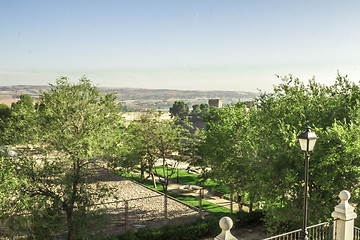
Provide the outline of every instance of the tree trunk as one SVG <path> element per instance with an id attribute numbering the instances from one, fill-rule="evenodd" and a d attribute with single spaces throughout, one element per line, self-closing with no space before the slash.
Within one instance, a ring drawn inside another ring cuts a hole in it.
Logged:
<path id="1" fill-rule="evenodd" d="M 251 198 L 250 199 L 249 213 L 250 212 L 254 211 L 253 210 L 253 202 Z"/>
<path id="2" fill-rule="evenodd" d="M 145 169 L 146 169 L 143 163 L 140 164 L 141 175 L 141 179 L 143 183 L 144 185 L 146 181 L 145 176 Z"/>
<path id="3" fill-rule="evenodd" d="M 153 183 L 154 188 L 158 188 L 157 187 L 155 176 L 153 172 L 151 172 L 151 175 Z"/>
<path id="4" fill-rule="evenodd" d="M 72 224 L 73 226 L 72 221 L 72 209 L 68 209 L 66 210 L 67 222 L 67 240 L 72 240 L 73 236 L 72 235 L 73 229 Z"/>

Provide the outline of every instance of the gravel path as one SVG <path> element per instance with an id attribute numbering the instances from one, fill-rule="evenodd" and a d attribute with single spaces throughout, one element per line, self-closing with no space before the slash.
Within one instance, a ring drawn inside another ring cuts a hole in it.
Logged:
<path id="1" fill-rule="evenodd" d="M 167 219 L 165 219 L 164 196 L 163 194 L 120 176 L 111 171 L 99 166 L 94 166 L 97 172 L 94 178 L 96 182 L 107 185 L 108 186 L 114 188 L 117 199 L 111 199 L 107 204 L 98 205 L 99 208 L 106 210 L 111 217 L 111 224 L 106 232 L 113 234 L 122 234 L 125 230 L 125 202 L 128 201 L 128 224 L 127 229 L 136 229 L 146 227 L 152 228 L 159 227 L 167 223 L 176 224 L 193 221 L 198 217 L 197 209 L 175 199 L 167 198 Z"/>

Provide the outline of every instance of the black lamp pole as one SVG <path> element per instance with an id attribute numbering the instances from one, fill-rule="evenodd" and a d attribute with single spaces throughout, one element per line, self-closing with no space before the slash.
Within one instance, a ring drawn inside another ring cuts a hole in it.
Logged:
<path id="1" fill-rule="evenodd" d="M 300 134 L 297 138 L 299 139 L 300 145 L 302 150 L 305 151 L 305 173 L 304 182 L 305 180 L 304 189 L 304 195 L 303 216 L 303 222 L 302 227 L 301 238 L 302 240 L 306 240 L 308 239 L 307 234 L 307 221 L 308 199 L 308 184 L 309 172 L 308 174 L 309 166 L 309 156 L 310 158 L 309 152 L 313 151 L 316 141 L 318 138 L 315 133 L 311 132 L 310 127 L 306 127 L 306 130 Z"/>
<path id="2" fill-rule="evenodd" d="M 308 171 L 309 167 L 309 156 L 310 156 L 308 152 L 306 152 L 305 155 L 305 175 L 304 180 L 305 178 L 304 195 L 303 214 L 303 222 L 302 226 L 301 239 L 307 240 L 308 239 L 307 236 L 308 232 L 307 231 L 307 218 L 308 200 L 308 179 L 309 175 Z"/>

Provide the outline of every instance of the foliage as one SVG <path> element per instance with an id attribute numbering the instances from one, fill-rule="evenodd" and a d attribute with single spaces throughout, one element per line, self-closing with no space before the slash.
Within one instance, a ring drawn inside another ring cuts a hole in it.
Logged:
<path id="1" fill-rule="evenodd" d="M 197 116 L 202 117 L 209 112 L 210 112 L 210 108 L 209 104 L 206 104 L 203 103 L 199 104 L 194 104 L 192 107 L 192 109 L 190 113 L 190 116 L 196 117 Z"/>
<path id="2" fill-rule="evenodd" d="M 338 76 L 334 86 L 325 86 L 318 83 L 313 79 L 306 84 L 290 76 L 283 78 L 283 83 L 274 88 L 274 92 L 269 94 L 262 93 L 256 103 L 256 110 L 251 118 L 252 133 L 254 148 L 254 165 L 255 180 L 250 188 L 255 190 L 264 202 L 267 210 L 265 221 L 269 229 L 275 232 L 279 232 L 301 227 L 302 216 L 304 175 L 304 156 L 299 147 L 296 137 L 308 124 L 319 137 L 316 147 L 310 158 L 309 179 L 309 215 L 308 224 L 313 224 L 329 219 L 334 208 L 338 201 L 337 195 L 341 190 L 346 189 L 353 193 L 352 200 L 356 201 L 360 198 L 357 189 L 360 174 L 360 164 L 357 129 L 359 125 L 358 117 L 360 94 L 359 86 L 351 82 L 345 77 Z"/>
<path id="3" fill-rule="evenodd" d="M 6 143 L 7 141 L 6 137 L 6 133 L 4 132 L 8 131 L 9 119 L 10 121 L 11 113 L 11 109 L 5 104 L 0 104 L 0 132 L 2 133 L 0 136 L 0 145 L 2 145 Z"/>
<path id="4" fill-rule="evenodd" d="M 166 240 L 170 239 L 177 240 L 196 240 L 202 237 L 209 236 L 213 236 L 219 234 L 221 231 L 218 224 L 219 218 L 215 217 L 211 217 L 204 220 L 199 219 L 198 221 L 191 223 L 174 226 L 167 225 L 158 229 L 153 230 L 147 229 L 140 230 L 137 232 L 129 232 L 119 237 L 120 240 L 142 240 L 148 239 L 146 240 L 155 239 L 159 240 L 163 239 Z"/>
<path id="5" fill-rule="evenodd" d="M 21 144 L 28 143 L 36 138 L 36 132 L 33 127 L 36 121 L 35 116 L 35 106 L 33 105 L 33 101 L 30 95 L 26 94 L 22 94 L 17 102 L 12 103 L 11 108 L 9 108 L 4 104 L 1 105 L 0 114 L 0 128 L 2 131 L 2 135 L 0 139 L 0 145 L 13 144 Z"/>
<path id="6" fill-rule="evenodd" d="M 125 140 L 126 144 L 123 149 L 122 153 L 123 157 L 123 161 L 120 162 L 120 166 L 123 167 L 132 169 L 139 164 L 140 165 L 141 177 L 143 184 L 150 177 L 152 178 L 154 187 L 155 189 L 156 187 L 155 177 L 153 173 L 153 169 L 154 165 L 158 158 L 158 154 L 159 150 L 157 144 L 157 139 L 161 137 L 162 133 L 160 127 L 160 119 L 161 114 L 146 113 L 142 115 L 139 121 L 135 120 L 127 127 L 126 132 Z M 146 169 L 149 174 L 148 176 L 145 176 Z"/>
<path id="7" fill-rule="evenodd" d="M 236 213 L 236 217 L 235 226 L 238 227 L 242 227 L 250 225 L 263 225 L 263 219 L 265 215 L 265 212 L 262 210 L 255 210 L 251 212 L 239 211 Z"/>
<path id="8" fill-rule="evenodd" d="M 161 239 L 168 240 L 166 239 L 183 240 L 195 240 L 206 237 L 213 237 L 218 235 L 221 231 L 219 224 L 219 220 L 225 215 L 218 215 L 209 217 L 204 220 L 200 219 L 195 222 L 182 224 L 175 226 L 167 225 L 158 229 L 151 230 L 149 229 L 143 229 L 136 232 L 127 232 L 126 234 L 119 236 L 119 240 L 136 240 Z M 250 225 L 257 225 L 262 224 L 261 220 L 264 214 L 262 211 L 257 210 L 250 213 L 241 211 L 235 216 L 232 217 L 235 227 L 242 227 Z"/>
<path id="9" fill-rule="evenodd" d="M 159 134 L 155 135 L 154 142 L 155 140 L 155 145 L 158 151 L 158 155 L 162 163 L 162 172 L 160 173 L 155 170 L 156 175 L 157 175 L 165 193 L 167 193 L 168 184 L 172 175 L 175 174 L 175 169 L 178 163 L 177 161 L 173 164 L 169 164 L 166 159 L 170 158 L 175 155 L 177 155 L 178 159 L 181 159 L 183 151 L 185 152 L 188 135 L 188 131 L 181 125 L 177 119 L 167 120 L 159 121 L 157 125 L 158 132 Z"/>
<path id="10" fill-rule="evenodd" d="M 10 204 L 9 199 L 14 203 L 15 210 L 2 212 L 1 217 L 15 216 L 21 214 L 30 214 L 31 217 L 26 218 L 27 228 L 33 238 L 46 238 L 57 235 L 65 226 L 67 239 L 77 238 L 85 234 L 96 226 L 100 227 L 96 213 L 92 207 L 94 203 L 103 201 L 112 194 L 107 187 L 93 181 L 92 177 L 94 173 L 93 159 L 102 154 L 107 144 L 114 139 L 113 135 L 116 129 L 120 128 L 122 121 L 120 110 L 121 106 L 115 103 L 114 94 L 104 94 L 88 80 L 84 76 L 77 85 L 70 83 L 67 78 L 63 77 L 56 81 L 56 85 L 50 85 L 50 91 L 41 93 L 37 110 L 34 114 L 33 126 L 24 125 L 24 131 L 30 128 L 37 132 L 36 144 L 25 146 L 21 148 L 17 147 L 17 157 L 10 158 L 3 164 L 2 168 L 16 170 L 16 174 L 7 176 L 14 178 L 15 186 L 6 185 L 7 190 L 5 196 L 9 200 L 3 204 Z"/>
<path id="11" fill-rule="evenodd" d="M 139 164 L 141 173 L 141 177 L 144 183 L 148 177 L 145 177 L 145 171 L 146 169 L 152 178 L 155 189 L 156 185 L 154 172 L 158 176 L 165 193 L 167 192 L 167 188 L 170 178 L 176 172 L 165 159 L 172 157 L 176 154 L 178 158 L 181 158 L 187 143 L 188 131 L 184 128 L 184 124 L 180 124 L 180 121 L 176 118 L 168 120 L 161 120 L 159 114 L 149 114 L 143 115 L 139 121 L 134 121 L 128 126 L 125 139 L 126 145 L 123 152 L 123 160 L 119 162 L 121 167 L 133 168 Z M 154 164 L 159 159 L 161 159 L 161 167 L 163 171 L 159 172 L 154 168 Z"/>
<path id="12" fill-rule="evenodd" d="M 189 108 L 187 104 L 183 101 L 175 101 L 172 107 L 170 107 L 169 111 L 172 117 L 178 117 L 183 119 L 189 115 Z"/>
<path id="13" fill-rule="evenodd" d="M 251 135 L 249 134 L 251 127 L 249 117 L 249 113 L 244 102 L 235 104 L 229 105 L 221 109 L 214 108 L 204 119 L 206 124 L 205 141 L 200 146 L 201 154 L 203 158 L 201 163 L 203 167 L 205 179 L 212 178 L 217 181 L 219 185 L 224 185 L 228 186 L 235 192 L 240 196 L 239 203 L 242 204 L 246 192 L 252 193 L 247 185 L 253 181 L 252 176 L 253 176 L 250 158 L 253 147 L 251 143 Z M 212 171 L 208 170 L 210 166 Z"/>
<path id="14" fill-rule="evenodd" d="M 201 162 L 204 167 L 211 166 L 211 172 L 205 172 L 205 178 L 211 176 L 221 183 L 228 185 L 241 192 L 248 191 L 250 201 L 261 203 L 266 210 L 265 221 L 270 232 L 281 232 L 300 227 L 302 218 L 304 175 L 304 156 L 298 145 L 297 137 L 309 124 L 319 137 L 315 150 L 311 155 L 309 174 L 309 215 L 308 224 L 313 224 L 329 219 L 334 206 L 339 202 L 337 195 L 341 190 L 346 189 L 352 192 L 352 201 L 359 201 L 359 193 L 357 189 L 360 176 L 359 110 L 360 88 L 346 78 L 339 75 L 333 85 L 325 86 L 318 83 L 313 79 L 306 84 L 291 76 L 283 78 L 281 84 L 274 87 L 274 93 L 261 93 L 255 102 L 254 106 L 249 109 L 239 103 L 230 105 L 219 110 L 213 109 L 204 119 L 206 123 L 205 140 L 200 146 L 202 157 Z"/>

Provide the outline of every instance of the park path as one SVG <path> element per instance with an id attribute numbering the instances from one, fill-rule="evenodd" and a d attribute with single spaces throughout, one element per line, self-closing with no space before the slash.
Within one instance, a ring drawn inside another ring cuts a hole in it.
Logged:
<path id="1" fill-rule="evenodd" d="M 248 227 L 240 228 L 231 230 L 232 234 L 239 240 L 258 240 L 263 239 L 267 237 L 266 228 L 262 226 L 252 226 Z M 230 199 L 222 198 L 213 194 L 213 193 L 206 190 L 203 199 L 209 202 L 225 207 L 230 209 Z M 186 185 L 185 183 L 178 183 L 174 180 L 171 179 L 169 182 L 168 190 L 174 193 L 179 193 L 183 195 L 188 195 L 192 196 L 199 197 L 199 191 L 185 193 L 185 192 L 179 190 L 180 187 Z M 189 165 L 188 163 L 180 162 L 178 166 L 178 170 L 187 170 Z M 237 203 L 233 203 L 233 210 L 238 212 L 239 208 Z M 243 211 L 249 211 L 248 206 L 243 206 Z M 203 240 L 213 240 L 215 236 L 213 237 L 200 239 Z M 197 172 L 192 172 L 195 174 Z M 163 163 L 158 163 L 161 164 Z"/>
<path id="2" fill-rule="evenodd" d="M 111 170 L 99 164 L 94 164 L 95 173 L 93 176 L 93 184 L 99 184 L 108 187 L 114 192 L 114 196 L 103 203 L 99 202 L 93 206 L 95 210 L 101 210 L 107 213 L 110 223 L 108 227 L 103 229 L 106 233 L 116 235 L 124 233 L 126 229 L 136 229 L 145 227 L 154 228 L 167 224 L 175 224 L 194 221 L 198 218 L 198 213 L 197 209 L 173 198 L 167 198 L 166 221 L 164 214 L 165 210 L 164 205 L 164 194 L 154 190 L 116 174 Z M 125 204 L 127 201 L 127 207 Z"/>
<path id="3" fill-rule="evenodd" d="M 265 228 L 261 226 L 250 226 L 250 227 L 235 229 L 231 230 L 232 234 L 239 240 L 258 240 L 263 239 L 267 237 Z M 229 208 L 230 208 L 230 201 L 227 199 L 221 198 L 217 196 L 210 192 L 206 191 L 203 199 L 212 203 Z M 188 195 L 192 196 L 199 197 L 199 192 L 188 192 L 186 193 L 179 190 L 180 187 L 186 185 L 185 183 L 178 183 L 174 180 L 170 180 L 168 188 L 169 191 L 175 193 L 179 193 L 183 195 Z M 184 163 L 180 163 L 178 168 L 181 170 L 186 170 L 189 164 Z M 233 210 L 238 212 L 238 205 L 235 203 L 233 203 Z M 215 236 L 205 238 L 200 239 L 202 240 L 213 240 Z M 219 234 L 221 231 L 219 229 Z M 248 209 L 243 209 L 246 210 Z"/>
<path id="4" fill-rule="evenodd" d="M 203 199 L 207 201 L 230 209 L 231 207 L 231 203 L 229 199 L 217 196 L 213 193 L 206 190 L 204 194 Z M 169 182 L 168 190 L 175 193 L 180 193 L 184 195 L 189 195 L 199 197 L 199 191 L 189 192 L 191 191 L 187 192 L 179 191 L 179 188 L 184 185 L 186 185 L 186 183 L 178 183 L 174 180 L 171 179 Z M 189 164 L 188 162 L 178 162 L 177 169 L 187 171 Z M 238 204 L 233 202 L 232 205 L 234 211 L 238 211 L 240 209 L 239 208 Z M 174 165 L 175 160 L 168 159 L 166 160 L 170 165 Z M 242 210 L 247 211 L 249 211 L 248 207 L 244 206 L 243 206 Z M 162 159 L 155 164 L 156 165 L 161 165 L 162 163 Z M 191 173 L 198 174 L 195 171 Z"/>

